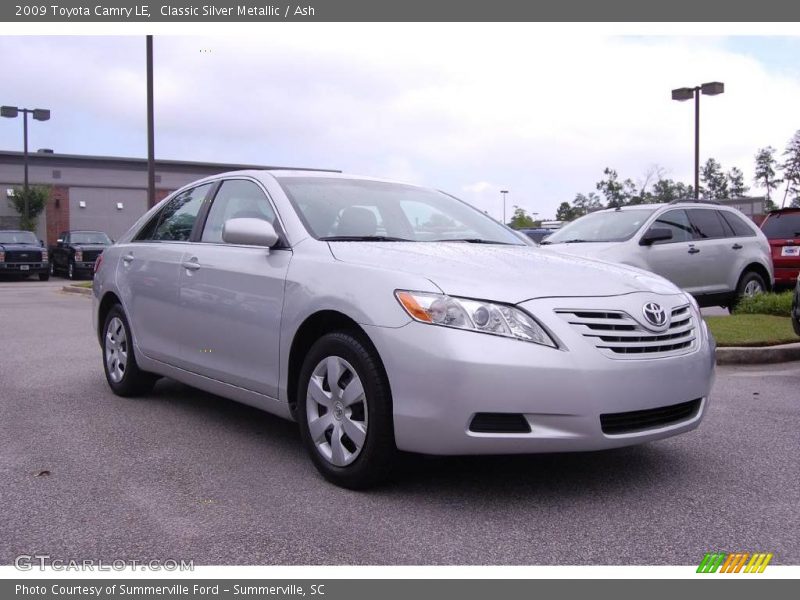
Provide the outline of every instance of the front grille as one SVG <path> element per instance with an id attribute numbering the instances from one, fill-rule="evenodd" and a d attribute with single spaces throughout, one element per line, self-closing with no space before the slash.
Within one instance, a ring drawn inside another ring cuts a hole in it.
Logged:
<path id="1" fill-rule="evenodd" d="M 11 250 L 5 252 L 5 262 L 10 263 L 37 263 L 42 261 L 42 254 L 40 250 Z"/>
<path id="2" fill-rule="evenodd" d="M 600 419 L 603 433 L 611 435 L 629 433 L 662 427 L 692 418 L 698 413 L 702 399 L 696 399 L 691 401 L 673 405 L 651 409 L 619 413 L 601 414 Z"/>
<path id="3" fill-rule="evenodd" d="M 486 433 L 529 433 L 531 430 L 529 423 L 522 414 L 514 413 L 477 413 L 473 418 L 469 428 L 471 432 Z"/>
<path id="4" fill-rule="evenodd" d="M 83 258 L 83 262 L 90 262 L 94 263 L 99 255 L 101 254 L 103 250 L 85 250 L 82 252 Z"/>
<path id="5" fill-rule="evenodd" d="M 581 310 L 556 310 L 558 314 L 567 321 L 597 348 L 611 358 L 655 358 L 686 353 L 694 348 L 696 338 L 695 329 L 695 320 L 688 304 L 671 310 L 669 325 L 663 332 L 654 332 L 646 328 L 628 314 L 621 311 Z"/>

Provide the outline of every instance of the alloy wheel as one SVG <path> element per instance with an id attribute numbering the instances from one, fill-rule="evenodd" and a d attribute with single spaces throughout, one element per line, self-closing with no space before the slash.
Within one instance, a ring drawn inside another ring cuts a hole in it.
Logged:
<path id="1" fill-rule="evenodd" d="M 764 291 L 762 286 L 759 282 L 755 280 L 751 280 L 746 284 L 743 295 L 747 297 L 751 297 L 755 295 Z"/>
<path id="2" fill-rule="evenodd" d="M 110 320 L 106 330 L 105 345 L 105 357 L 109 378 L 115 383 L 119 383 L 124 377 L 128 359 L 128 350 L 127 337 L 124 325 L 122 321 L 118 316 Z"/>
<path id="3" fill-rule="evenodd" d="M 365 443 L 368 424 L 368 406 L 362 382 L 355 370 L 346 360 L 336 356 L 328 356 L 320 361 L 315 368 L 309 380 L 306 398 L 306 414 L 310 436 L 319 454 L 334 466 L 343 467 L 350 465 L 360 455 Z"/>

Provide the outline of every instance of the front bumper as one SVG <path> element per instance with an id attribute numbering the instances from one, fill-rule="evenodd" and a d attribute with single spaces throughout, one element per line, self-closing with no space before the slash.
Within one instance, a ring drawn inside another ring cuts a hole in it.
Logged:
<path id="1" fill-rule="evenodd" d="M 93 274 L 94 268 L 94 261 L 86 261 L 82 262 L 73 262 L 73 268 L 74 272 L 83 273 Z"/>
<path id="2" fill-rule="evenodd" d="M 50 271 L 49 262 L 25 263 L 16 263 L 2 262 L 0 265 L 0 275 L 5 274 L 16 274 L 25 275 L 47 273 Z"/>
<path id="3" fill-rule="evenodd" d="M 714 375 L 714 343 L 701 319 L 697 316 L 697 343 L 689 353 L 661 358 L 615 360 L 606 356 L 546 308 L 557 305 L 552 299 L 537 306 L 536 301 L 523 305 L 561 341 L 561 350 L 506 338 L 413 322 L 401 328 L 365 327 L 384 362 L 392 391 L 396 442 L 400 450 L 442 455 L 528 453 L 597 450 L 636 444 L 675 435 L 697 428 L 705 412 Z M 653 409 L 691 401 L 700 400 L 698 409 L 686 419 L 663 426 L 614 435 L 603 433 L 599 415 Z M 485 412 L 522 414 L 531 427 L 529 433 L 478 433 L 469 430 L 474 415 Z"/>

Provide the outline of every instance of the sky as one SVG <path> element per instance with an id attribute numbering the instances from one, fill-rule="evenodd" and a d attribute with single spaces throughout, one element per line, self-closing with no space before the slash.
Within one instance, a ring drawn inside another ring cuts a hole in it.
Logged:
<path id="1" fill-rule="evenodd" d="M 762 193 L 752 182 L 755 150 L 768 144 L 782 150 L 800 123 L 800 37 L 686 36 L 615 36 L 529 24 L 320 24 L 266 24 L 243 35 L 154 37 L 156 158 L 169 159 L 329 168 L 426 185 L 448 191 L 501 219 L 504 210 L 500 190 L 508 190 L 507 214 L 517 205 L 544 218 L 553 218 L 558 204 L 594 190 L 606 166 L 618 170 L 620 177 L 640 181 L 657 165 L 668 178 L 692 182 L 694 114 L 692 104 L 671 101 L 670 89 L 714 81 L 725 82 L 725 94 L 701 99 L 701 162 L 712 155 L 725 169 L 742 168 L 752 193 Z M 14 56 L 1 67 L 0 104 L 51 109 L 52 120 L 29 124 L 30 149 L 51 148 L 60 153 L 146 157 L 145 42 L 143 36 L 72 36 L 0 36 L 0 56 Z M 0 150 L 21 150 L 21 120 L 0 119 Z"/>

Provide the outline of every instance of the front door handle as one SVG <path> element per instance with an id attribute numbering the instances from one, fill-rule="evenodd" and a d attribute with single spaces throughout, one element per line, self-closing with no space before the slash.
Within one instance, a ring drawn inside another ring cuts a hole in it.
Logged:
<path id="1" fill-rule="evenodd" d="M 732 249 L 737 250 L 739 250 L 743 248 L 743 246 L 737 243 L 735 243 L 732 247 Z"/>
<path id="2" fill-rule="evenodd" d="M 200 265 L 195 258 L 182 262 L 182 266 L 186 269 L 190 271 L 196 271 L 200 269 Z"/>
<path id="3" fill-rule="evenodd" d="M 695 254 L 700 252 L 700 250 L 694 247 L 690 247 L 688 251 L 689 254 Z"/>
<path id="4" fill-rule="evenodd" d="M 132 253 L 130 253 L 128 254 L 123 256 L 122 259 L 125 263 L 129 263 L 133 261 L 134 259 L 134 257 Z"/>

